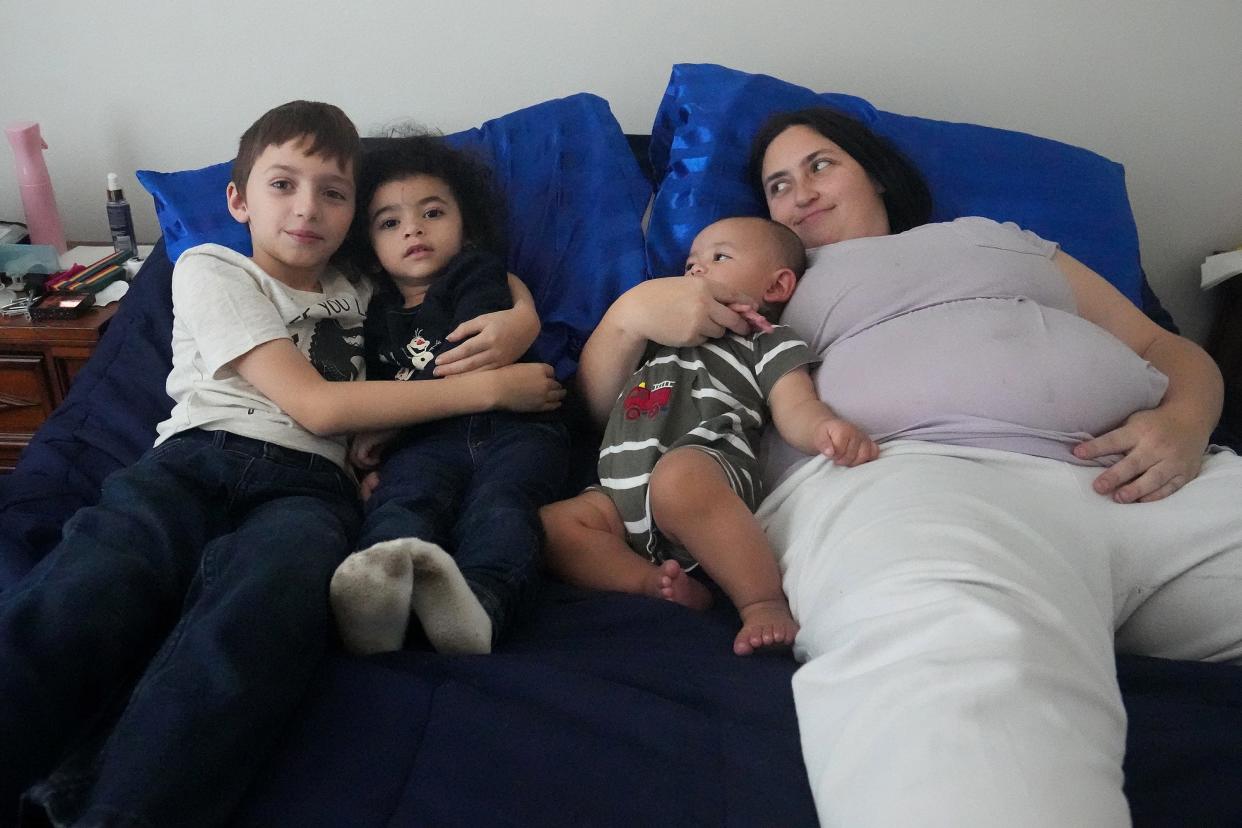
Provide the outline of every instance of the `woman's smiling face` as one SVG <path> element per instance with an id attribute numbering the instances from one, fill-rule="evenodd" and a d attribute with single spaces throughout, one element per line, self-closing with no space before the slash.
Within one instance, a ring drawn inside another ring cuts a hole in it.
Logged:
<path id="1" fill-rule="evenodd" d="M 849 239 L 890 234 L 890 226 L 880 187 L 857 161 L 832 141 L 806 125 L 793 125 L 781 132 L 768 146 L 763 156 L 762 175 L 763 188 L 771 218 L 793 229 L 808 249 Z"/>

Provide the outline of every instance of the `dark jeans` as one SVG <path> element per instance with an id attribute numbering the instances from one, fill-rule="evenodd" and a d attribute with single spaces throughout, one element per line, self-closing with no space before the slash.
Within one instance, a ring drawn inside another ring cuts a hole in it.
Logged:
<path id="1" fill-rule="evenodd" d="M 299 701 L 330 640 L 327 591 L 331 574 L 352 545 L 360 519 L 352 482 L 336 465 L 321 457 L 226 433 L 194 430 L 173 437 L 105 481 L 98 505 L 80 510 L 65 525 L 63 540 L 23 581 L 0 599 L 0 824 L 10 824 L 21 791 L 52 768 L 71 746 L 80 751 L 109 713 L 124 708 L 85 777 L 62 771 L 39 787 L 39 801 L 59 822 L 80 816 L 84 825 L 224 825 Z"/>
<path id="2" fill-rule="evenodd" d="M 438 544 L 454 557 L 464 577 L 493 622 L 493 640 L 497 640 L 529 598 L 536 583 L 543 537 L 537 509 L 559 496 L 568 470 L 569 437 L 559 418 L 498 412 L 452 418 L 416 426 L 403 432 L 400 446 L 387 458 L 380 470 L 380 483 L 368 501 L 359 548 L 398 538 L 415 537 Z"/>

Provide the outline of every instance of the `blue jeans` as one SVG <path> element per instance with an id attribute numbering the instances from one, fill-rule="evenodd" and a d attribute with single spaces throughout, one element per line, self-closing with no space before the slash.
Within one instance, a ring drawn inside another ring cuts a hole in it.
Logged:
<path id="1" fill-rule="evenodd" d="M 82 509 L 66 523 L 62 542 L 14 589 L 0 597 L 0 824 L 8 824 L 22 790 L 53 767 L 71 745 L 80 747 L 121 705 L 125 705 L 87 774 L 61 772 L 39 787 L 41 804 L 58 821 L 79 818 L 87 825 L 217 825 L 225 823 L 298 703 L 330 640 L 327 591 L 331 574 L 352 545 L 360 519 L 353 483 L 337 466 L 323 458 L 227 433 L 192 430 L 169 439 L 105 481 L 98 505 Z"/>
<path id="2" fill-rule="evenodd" d="M 569 439 L 565 427 L 558 419 L 497 412 L 444 419 L 405 430 L 400 445 L 381 466 L 379 485 L 368 501 L 359 548 L 398 538 L 415 537 L 441 545 L 456 561 L 464 577 L 492 621 L 495 642 L 529 598 L 537 581 L 543 538 L 538 509 L 559 496 L 567 474 Z"/>

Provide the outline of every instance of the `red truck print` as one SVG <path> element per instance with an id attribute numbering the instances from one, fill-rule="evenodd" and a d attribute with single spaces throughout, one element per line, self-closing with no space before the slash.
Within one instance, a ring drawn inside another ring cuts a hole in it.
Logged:
<path id="1" fill-rule="evenodd" d="M 648 389 L 645 382 L 641 382 L 629 392 L 624 401 L 625 416 L 626 420 L 635 420 L 645 413 L 648 418 L 653 419 L 662 411 L 667 409 L 674 381 L 662 381 Z"/>

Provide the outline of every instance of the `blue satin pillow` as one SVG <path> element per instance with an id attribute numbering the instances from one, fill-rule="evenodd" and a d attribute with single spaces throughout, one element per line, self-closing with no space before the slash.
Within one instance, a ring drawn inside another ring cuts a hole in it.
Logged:
<path id="1" fill-rule="evenodd" d="M 562 380 L 574 372 L 582 345 L 613 300 L 646 276 L 641 220 L 652 191 L 605 99 L 589 94 L 579 94 L 526 108 L 483 123 L 480 127 L 445 136 L 452 145 L 476 151 L 492 164 L 508 205 L 509 270 L 519 275 L 532 291 L 543 325 L 534 353 L 553 365 Z M 202 169 L 168 173 L 138 170 L 138 179 L 152 195 L 171 261 L 191 246 L 212 241 L 251 255 L 249 231 L 229 215 L 224 191 L 231 173 L 231 161 Z"/>
<path id="2" fill-rule="evenodd" d="M 446 136 L 451 145 L 479 153 L 490 162 L 508 203 L 508 267 L 530 287 L 543 324 L 534 348 L 539 358 L 553 365 L 560 380 L 574 373 L 581 348 L 613 300 L 646 277 L 642 220 L 652 189 L 604 98 L 583 93 L 526 108 L 485 123 L 478 128 Z"/>
<path id="3" fill-rule="evenodd" d="M 231 177 L 232 160 L 199 169 L 165 173 L 148 170 L 136 170 L 136 178 L 153 197 L 157 217 L 165 242 L 168 258 L 174 262 L 188 248 L 208 242 L 224 245 L 248 256 L 253 252 L 248 227 L 236 221 L 227 210 L 226 189 Z"/>
<path id="4" fill-rule="evenodd" d="M 821 105 L 832 106 L 857 118 L 894 143 L 924 173 L 934 200 L 933 222 L 974 214 L 1014 222 L 1055 243 L 1109 280 L 1138 306 L 1143 303 L 1137 232 L 1126 193 L 1123 166 L 1086 150 L 1028 134 L 980 126 L 931 120 L 878 111 L 862 98 L 838 94 L 820 94 L 775 78 L 704 64 L 677 64 L 673 71 L 653 127 L 650 153 L 658 184 L 647 233 L 647 255 L 650 274 L 679 274 L 693 236 L 711 221 L 731 215 L 766 214 L 765 205 L 744 178 L 751 137 L 771 113 Z"/>

